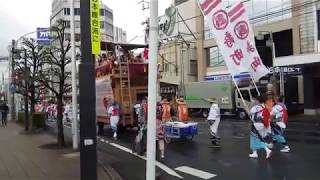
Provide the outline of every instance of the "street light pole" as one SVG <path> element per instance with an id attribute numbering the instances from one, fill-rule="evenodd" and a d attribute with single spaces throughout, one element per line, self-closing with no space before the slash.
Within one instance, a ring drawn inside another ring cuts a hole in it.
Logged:
<path id="1" fill-rule="evenodd" d="M 79 66 L 79 84 L 80 106 L 80 162 L 81 180 L 97 180 L 97 157 L 96 142 L 97 144 L 96 135 L 96 113 L 95 109 L 96 103 L 95 104 L 96 99 L 95 84 L 94 57 L 92 53 L 91 36 L 91 15 L 90 4 L 95 0 L 80 0 L 81 22 L 81 63 Z"/>
<path id="2" fill-rule="evenodd" d="M 149 56 L 150 62 L 149 60 L 148 89 L 148 107 L 149 111 L 148 115 L 147 136 L 147 155 L 146 178 L 148 180 L 154 180 L 155 178 L 156 145 L 156 110 L 157 88 L 157 70 L 158 48 L 158 0 L 151 0 L 150 5 L 150 32 L 149 38 L 150 36 L 149 43 Z"/>
<path id="3" fill-rule="evenodd" d="M 71 17 L 70 27 L 71 29 L 71 50 L 72 70 L 72 125 L 73 145 L 73 149 L 76 150 L 78 149 L 78 133 L 77 129 L 78 125 L 77 116 L 77 81 L 76 76 L 77 70 L 76 66 L 75 49 L 75 29 L 74 22 L 75 18 L 74 17 L 74 0 L 71 0 L 71 9 L 70 7 Z"/>
<path id="4" fill-rule="evenodd" d="M 269 35 L 271 37 L 269 37 L 271 41 L 270 48 L 271 46 L 272 56 L 272 62 L 273 70 L 272 79 L 273 91 L 273 95 L 278 95 L 277 86 L 277 78 L 275 70 L 275 46 L 273 36 L 273 32 L 271 31 L 270 30 Z"/>
<path id="5" fill-rule="evenodd" d="M 14 71 L 15 65 L 14 56 L 15 52 L 15 48 L 16 42 L 15 40 L 12 40 L 11 55 L 11 76 L 10 80 L 9 87 L 11 94 L 10 100 L 11 108 L 10 107 L 11 111 L 11 120 L 15 120 L 15 93 L 13 88 L 14 84 L 13 86 L 15 75 Z"/>
<path id="6" fill-rule="evenodd" d="M 269 34 L 269 38 L 266 42 L 266 46 L 271 48 L 272 58 L 272 77 L 270 79 L 270 83 L 268 83 L 272 85 L 272 90 L 269 91 L 271 91 L 273 95 L 277 95 L 277 79 L 275 69 L 275 46 L 273 36 L 273 32 L 271 31 L 259 31 L 259 35 L 258 33 L 257 38 L 258 40 L 262 40 L 264 39 L 264 35 L 262 33 L 264 32 Z"/>

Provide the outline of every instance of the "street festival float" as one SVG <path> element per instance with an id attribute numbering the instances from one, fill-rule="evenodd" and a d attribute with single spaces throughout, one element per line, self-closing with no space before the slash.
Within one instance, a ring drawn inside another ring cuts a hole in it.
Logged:
<path id="1" fill-rule="evenodd" d="M 103 54 L 96 63 L 95 71 L 96 81 L 96 117 L 99 133 L 103 132 L 104 125 L 110 123 L 109 119 L 107 115 L 107 110 L 113 100 L 119 103 L 121 111 L 120 120 L 119 124 L 120 128 L 133 127 L 137 127 L 137 120 L 134 115 L 133 104 L 137 102 L 137 100 L 147 96 L 148 68 L 148 64 L 139 56 L 134 57 L 133 52 L 134 49 L 142 48 L 146 48 L 147 45 L 106 43 L 107 50 L 107 54 Z"/>
<path id="2" fill-rule="evenodd" d="M 121 44 L 107 43 L 107 48 L 109 51 L 96 62 L 95 72 L 96 80 L 96 118 L 98 126 L 98 133 L 103 133 L 103 126 L 110 123 L 109 117 L 107 115 L 107 110 L 113 100 L 119 103 L 121 111 L 119 126 L 124 128 L 129 127 L 136 127 L 138 124 L 137 120 L 134 115 L 133 105 L 139 100 L 146 97 L 148 92 L 148 64 L 139 56 L 133 58 L 132 50 L 139 48 L 146 48 L 146 45 L 126 44 Z M 184 123 L 176 121 L 165 123 L 165 136 L 168 143 L 172 139 L 181 138 L 192 139 L 197 133 L 197 123 Z"/>

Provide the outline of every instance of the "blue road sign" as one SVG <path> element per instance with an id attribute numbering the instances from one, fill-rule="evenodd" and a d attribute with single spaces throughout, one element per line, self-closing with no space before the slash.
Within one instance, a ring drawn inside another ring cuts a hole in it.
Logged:
<path id="1" fill-rule="evenodd" d="M 37 28 L 37 41 L 39 44 L 46 45 L 50 44 L 50 38 L 49 34 L 50 36 L 49 29 L 47 28 Z"/>

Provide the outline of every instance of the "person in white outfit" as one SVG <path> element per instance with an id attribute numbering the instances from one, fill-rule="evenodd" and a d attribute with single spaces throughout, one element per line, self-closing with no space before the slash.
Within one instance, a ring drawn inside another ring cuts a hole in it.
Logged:
<path id="1" fill-rule="evenodd" d="M 72 112 L 72 109 L 70 108 L 72 108 L 70 104 L 68 103 L 67 103 L 64 108 L 64 114 L 63 112 L 64 116 L 64 120 L 68 122 L 71 122 L 70 117 L 71 119 L 70 112 Z"/>
<path id="2" fill-rule="evenodd" d="M 271 116 L 272 122 L 271 121 L 272 137 L 274 142 L 279 144 L 283 145 L 283 149 L 279 150 L 282 152 L 284 152 L 286 153 L 290 152 L 290 148 L 288 145 L 284 136 L 284 132 L 286 128 L 287 122 L 288 124 L 287 110 L 286 106 L 283 103 L 283 97 L 275 97 L 275 103 L 276 103 L 273 107 L 271 112 Z M 273 143 L 272 146 L 273 148 Z"/>
<path id="3" fill-rule="evenodd" d="M 218 135 L 218 129 L 220 121 L 220 109 L 216 100 L 214 99 L 208 99 L 208 101 L 212 104 L 210 108 L 209 114 L 207 119 L 210 127 L 211 141 L 213 145 L 219 145 L 220 143 L 220 137 Z"/>
<path id="4" fill-rule="evenodd" d="M 267 144 L 264 139 L 268 133 L 269 125 L 270 125 L 269 118 L 270 114 L 267 113 L 267 110 L 264 104 L 266 100 L 266 96 L 261 95 L 256 98 L 256 105 L 253 106 L 250 111 L 252 124 L 251 128 L 250 137 L 250 148 L 253 152 L 248 156 L 251 158 L 258 158 L 258 154 L 257 151 L 263 148 L 266 152 L 266 158 L 267 160 L 270 156 L 272 151 L 269 149 Z"/>
<path id="5" fill-rule="evenodd" d="M 110 124 L 113 131 L 113 137 L 116 138 L 117 138 L 117 127 L 119 122 L 120 116 L 120 109 L 118 103 L 114 101 L 111 105 L 108 110 L 108 114 L 110 117 Z"/>

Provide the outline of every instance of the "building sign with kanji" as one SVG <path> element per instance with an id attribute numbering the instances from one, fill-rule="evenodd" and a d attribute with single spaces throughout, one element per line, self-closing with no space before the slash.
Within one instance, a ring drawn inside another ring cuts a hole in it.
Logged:
<path id="1" fill-rule="evenodd" d="M 100 40 L 101 39 L 100 34 L 100 4 L 99 0 L 90 0 L 90 5 L 91 23 L 91 39 L 92 49 L 92 53 L 96 55 L 99 55 L 101 51 L 101 47 Z"/>

